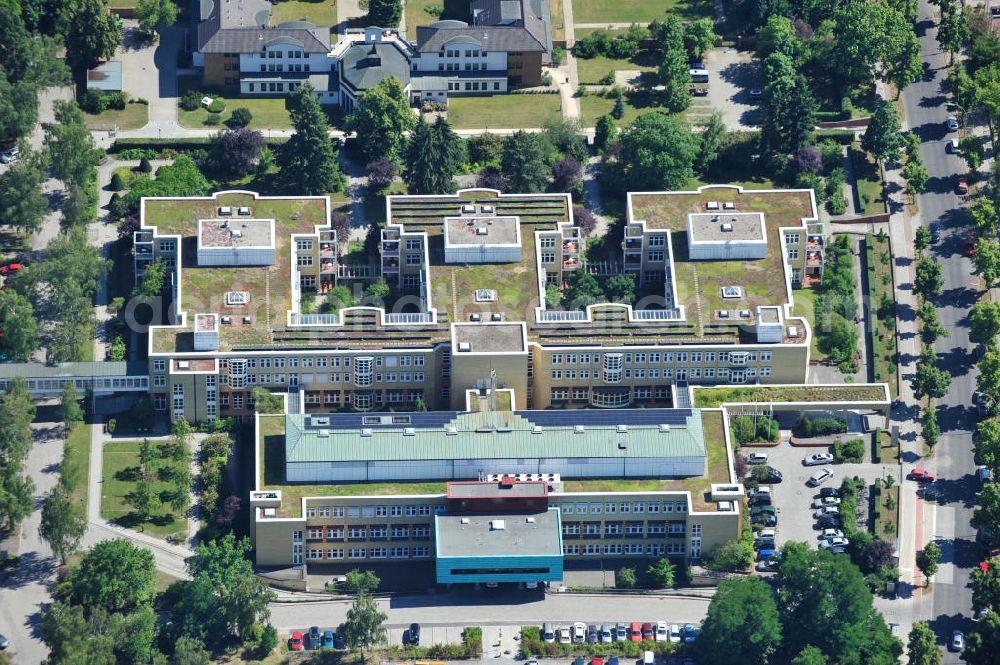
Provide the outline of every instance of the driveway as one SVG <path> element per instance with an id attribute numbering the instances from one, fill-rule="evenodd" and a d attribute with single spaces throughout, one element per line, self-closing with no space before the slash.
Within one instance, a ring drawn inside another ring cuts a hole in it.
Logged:
<path id="1" fill-rule="evenodd" d="M 751 99 L 749 89 L 760 85 L 757 76 L 757 67 L 750 52 L 727 47 L 713 49 L 706 54 L 704 60 L 710 77 L 708 101 L 713 109 L 721 111 L 726 128 L 731 131 L 743 131 L 757 128 L 761 122 L 761 112 L 758 104 Z"/>

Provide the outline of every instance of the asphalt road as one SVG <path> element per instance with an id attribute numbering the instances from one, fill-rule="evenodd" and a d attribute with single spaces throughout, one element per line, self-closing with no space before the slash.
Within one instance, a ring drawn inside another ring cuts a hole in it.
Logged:
<path id="1" fill-rule="evenodd" d="M 927 506 L 933 537 L 943 550 L 942 565 L 921 613 L 931 624 L 943 646 L 954 628 L 968 630 L 971 626 L 971 593 L 967 587 L 971 567 L 976 564 L 978 555 L 969 521 L 975 496 L 972 475 L 974 468 L 970 430 L 975 425 L 969 399 L 975 387 L 975 347 L 968 340 L 968 310 L 978 298 L 980 288 L 963 250 L 969 233 L 969 218 L 961 196 L 955 195 L 955 186 L 967 167 L 962 159 L 945 152 L 945 142 L 960 135 L 946 130 L 945 120 L 951 113 L 945 108 L 947 55 L 940 52 L 933 23 L 934 7 L 924 0 L 920 7 L 919 35 L 926 67 L 924 79 L 909 86 L 902 96 L 909 128 L 921 138 L 921 156 L 930 174 L 926 192 L 918 197 L 922 224 L 938 223 L 942 239 L 934 246 L 932 255 L 941 265 L 944 282 L 943 293 L 936 303 L 939 319 L 950 335 L 934 344 L 939 363 L 951 373 L 953 378 L 948 395 L 937 402 L 938 414 L 943 433 L 934 456 L 925 463 L 938 474 L 944 498 L 941 506 Z M 956 654 L 946 652 L 945 662 L 960 662 Z"/>

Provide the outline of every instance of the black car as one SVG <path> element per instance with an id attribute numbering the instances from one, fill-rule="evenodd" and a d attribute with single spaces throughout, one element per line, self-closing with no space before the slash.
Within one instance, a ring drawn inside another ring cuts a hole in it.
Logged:
<path id="1" fill-rule="evenodd" d="M 4 650 L 8 648 L 9 646 L 9 641 L 4 635 L 0 634 L 0 650 Z"/>
<path id="2" fill-rule="evenodd" d="M 411 623 L 408 633 L 409 641 L 410 645 L 419 645 L 420 641 L 420 627 L 418 623 Z"/>
<path id="3" fill-rule="evenodd" d="M 783 476 L 780 471 L 779 471 L 773 467 L 770 466 L 766 467 L 767 475 L 763 483 L 779 483 L 783 480 Z"/>
<path id="4" fill-rule="evenodd" d="M 932 243 L 936 243 L 940 241 L 940 228 L 937 223 L 932 223 L 929 227 L 930 234 L 930 238 Z"/>
<path id="5" fill-rule="evenodd" d="M 321 645 L 321 632 L 318 626 L 312 626 L 309 631 L 307 638 L 308 649 L 319 649 Z"/>
<path id="6" fill-rule="evenodd" d="M 840 498 L 840 491 L 838 488 L 830 487 L 825 487 L 820 489 L 819 496 L 822 498 L 832 497 L 836 498 Z"/>
<path id="7" fill-rule="evenodd" d="M 751 517 L 750 520 L 752 524 L 758 524 L 765 527 L 772 527 L 777 526 L 778 521 L 776 516 L 768 513 L 762 513 Z"/>
<path id="8" fill-rule="evenodd" d="M 344 623 L 338 626 L 334 636 L 334 647 L 337 649 L 346 649 L 346 641 L 344 631 Z"/>
<path id="9" fill-rule="evenodd" d="M 840 528 L 842 524 L 839 516 L 833 515 L 825 515 L 819 518 L 818 518 L 816 523 L 818 528 Z"/>
<path id="10" fill-rule="evenodd" d="M 773 505 L 771 495 L 767 494 L 758 494 L 750 498 L 750 505 L 755 506 L 769 506 Z"/>
<path id="11" fill-rule="evenodd" d="M 587 629 L 586 638 L 586 642 L 591 643 L 597 643 L 600 641 L 600 637 L 598 627 L 595 625 L 589 625 Z"/>

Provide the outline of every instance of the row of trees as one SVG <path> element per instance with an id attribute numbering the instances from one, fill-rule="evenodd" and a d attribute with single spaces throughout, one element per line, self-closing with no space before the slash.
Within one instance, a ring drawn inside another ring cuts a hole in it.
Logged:
<path id="1" fill-rule="evenodd" d="M 919 302 L 917 315 L 920 322 L 921 352 L 914 376 L 911 380 L 911 386 L 917 400 L 927 399 L 923 414 L 922 433 L 924 443 L 932 449 L 939 441 L 941 432 L 933 400 L 944 397 L 951 384 L 951 375 L 938 365 L 938 360 L 933 345 L 937 338 L 947 336 L 948 332 L 940 325 L 933 300 L 940 296 L 943 284 L 940 265 L 931 257 L 922 254 L 929 237 L 919 233 L 915 243 L 919 257 L 916 267 L 913 287 Z"/>
<path id="2" fill-rule="evenodd" d="M 24 379 L 19 377 L 13 379 L 0 400 L 0 532 L 10 531 L 31 513 L 34 504 L 33 495 L 35 486 L 32 477 L 20 472 L 32 444 L 32 435 L 30 425 L 34 418 L 36 410 Z"/>

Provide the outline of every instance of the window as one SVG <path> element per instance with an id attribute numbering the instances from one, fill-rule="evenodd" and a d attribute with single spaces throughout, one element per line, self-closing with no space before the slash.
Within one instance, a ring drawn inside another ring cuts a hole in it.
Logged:
<path id="1" fill-rule="evenodd" d="M 797 260 L 799 257 L 799 250 L 795 248 L 788 248 L 788 260 Z"/>
<path id="2" fill-rule="evenodd" d="M 542 237 L 540 241 L 540 247 L 544 249 L 549 248 L 555 248 L 555 238 L 550 236 L 551 237 Z"/>
<path id="3" fill-rule="evenodd" d="M 622 545 L 619 543 L 615 543 L 613 544 L 607 544 L 604 546 L 605 554 L 608 555 L 620 555 L 622 552 Z"/>
<path id="4" fill-rule="evenodd" d="M 390 506 L 390 517 L 401 517 L 403 514 L 403 506 L 399 505 Z"/>
<path id="5" fill-rule="evenodd" d="M 153 366 L 154 372 L 158 373 L 162 373 L 166 371 L 166 361 L 162 359 L 158 359 L 153 361 Z"/>
<path id="6" fill-rule="evenodd" d="M 563 551 L 564 555 L 579 555 L 580 551 L 580 546 L 576 544 L 563 544 Z"/>
<path id="7" fill-rule="evenodd" d="M 313 256 L 310 254 L 297 254 L 297 265 L 300 267 L 308 267 L 313 265 Z"/>
<path id="8" fill-rule="evenodd" d="M 429 516 L 431 513 L 431 507 L 427 505 L 420 505 L 418 511 L 420 516 Z"/>
<path id="9" fill-rule="evenodd" d="M 639 543 L 630 543 L 625 545 L 625 555 L 641 555 L 643 552 L 643 544 Z"/>
<path id="10" fill-rule="evenodd" d="M 343 540 L 344 531 L 343 527 L 327 527 L 327 540 Z"/>
<path id="11" fill-rule="evenodd" d="M 418 546 L 413 548 L 413 554 L 414 558 L 426 558 L 430 556 L 430 552 L 429 547 L 425 546 Z"/>
<path id="12" fill-rule="evenodd" d="M 555 256 L 554 252 L 541 252 L 541 259 L 542 263 L 555 263 Z"/>
<path id="13" fill-rule="evenodd" d="M 605 524 L 605 531 L 604 529 L 605 536 L 614 535 L 620 535 L 622 530 L 622 526 L 620 523 L 610 522 Z"/>
<path id="14" fill-rule="evenodd" d="M 663 262 L 664 260 L 665 254 L 663 250 L 652 250 L 648 252 L 647 258 L 649 262 Z"/>
<path id="15" fill-rule="evenodd" d="M 580 524 L 577 522 L 564 522 L 562 526 L 562 531 L 563 535 L 579 535 L 580 531 Z"/>
<path id="16" fill-rule="evenodd" d="M 335 549 L 329 549 L 325 552 L 327 552 L 327 559 L 344 559 L 343 549 L 337 548 Z"/>
<path id="17" fill-rule="evenodd" d="M 551 392 L 551 399 L 556 401 L 568 399 L 569 392 L 568 388 L 553 388 Z"/>
<path id="18" fill-rule="evenodd" d="M 383 547 L 374 547 L 370 549 L 370 557 L 373 559 L 383 559 L 387 557 L 387 548 Z"/>
<path id="19" fill-rule="evenodd" d="M 588 544 L 584 546 L 583 553 L 585 555 L 600 555 L 601 551 L 600 545 L 594 544 Z"/>
<path id="20" fill-rule="evenodd" d="M 311 560 L 319 559 L 323 559 L 323 549 L 307 549 L 307 559 L 313 559 Z"/>
<path id="21" fill-rule="evenodd" d="M 600 536 L 600 523 L 594 522 L 588 522 L 584 524 L 584 534 L 590 536 Z"/>
<path id="22" fill-rule="evenodd" d="M 653 235 L 648 237 L 648 245 L 651 247 L 665 247 L 666 241 L 666 235 Z"/>
<path id="23" fill-rule="evenodd" d="M 296 241 L 296 246 L 298 251 L 311 251 L 313 248 L 313 241 L 310 239 L 300 239 Z"/>
<path id="24" fill-rule="evenodd" d="M 348 559 L 361 559 L 365 558 L 365 554 L 366 550 L 363 548 L 350 548 L 348 552 Z"/>
<path id="25" fill-rule="evenodd" d="M 800 240 L 799 234 L 795 233 L 785 233 L 784 236 L 786 246 L 791 246 L 798 245 Z"/>

